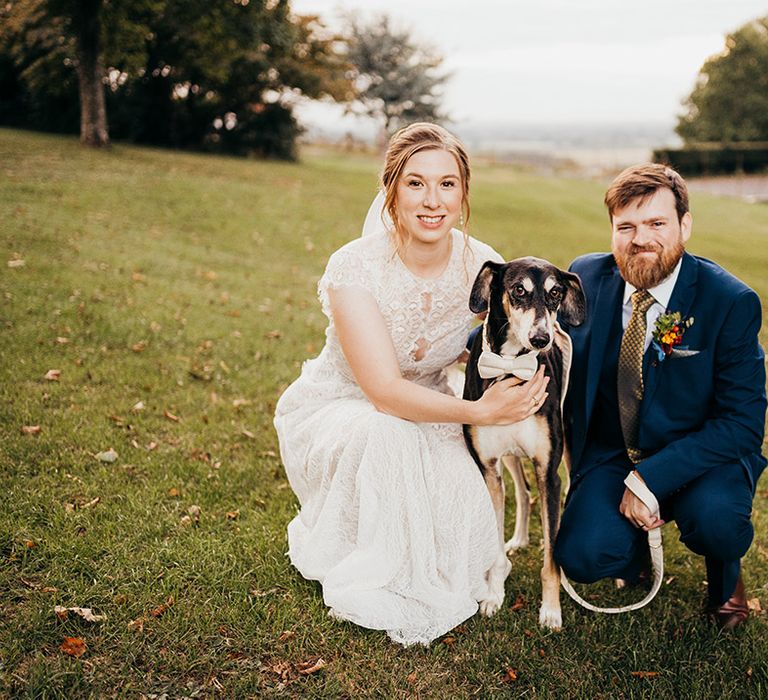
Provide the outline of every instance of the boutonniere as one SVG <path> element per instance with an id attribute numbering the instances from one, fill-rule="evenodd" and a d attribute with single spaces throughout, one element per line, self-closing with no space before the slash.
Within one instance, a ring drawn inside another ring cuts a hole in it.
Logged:
<path id="1" fill-rule="evenodd" d="M 662 361 L 673 353 L 676 349 L 685 350 L 681 346 L 684 333 L 694 322 L 694 318 L 690 317 L 686 319 L 682 319 L 681 313 L 678 311 L 661 314 L 656 321 L 652 335 L 653 344 L 658 356 L 658 360 Z"/>

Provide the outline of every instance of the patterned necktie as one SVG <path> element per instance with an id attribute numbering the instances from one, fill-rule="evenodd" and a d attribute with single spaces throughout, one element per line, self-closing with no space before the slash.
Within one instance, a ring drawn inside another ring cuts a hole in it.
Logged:
<path id="1" fill-rule="evenodd" d="M 617 384 L 621 426 L 628 455 L 633 463 L 637 464 L 643 458 L 638 446 L 640 402 L 642 401 L 644 389 L 642 375 L 642 366 L 647 325 L 646 313 L 656 300 L 645 290 L 636 290 L 631 296 L 633 311 L 622 339 L 619 357 Z"/>

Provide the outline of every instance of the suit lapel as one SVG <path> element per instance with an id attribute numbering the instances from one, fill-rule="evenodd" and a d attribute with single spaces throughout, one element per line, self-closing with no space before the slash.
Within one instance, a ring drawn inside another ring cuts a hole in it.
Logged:
<path id="1" fill-rule="evenodd" d="M 588 419 L 591 415 L 602 369 L 606 346 L 617 306 L 621 306 L 624 283 L 615 266 L 610 271 L 601 277 L 600 284 L 596 298 L 591 324 L 591 338 L 587 366 L 587 384 L 585 414 Z"/>
<path id="2" fill-rule="evenodd" d="M 665 312 L 671 312 L 680 311 L 682 318 L 688 317 L 695 297 L 696 289 L 696 282 L 698 275 L 698 261 L 688 253 L 684 253 L 683 259 L 679 275 Z M 651 356 L 645 358 L 644 369 L 644 396 L 641 409 L 641 424 L 651 404 L 662 373 L 662 363 L 656 359 L 656 350 L 650 346 L 647 352 Z"/>

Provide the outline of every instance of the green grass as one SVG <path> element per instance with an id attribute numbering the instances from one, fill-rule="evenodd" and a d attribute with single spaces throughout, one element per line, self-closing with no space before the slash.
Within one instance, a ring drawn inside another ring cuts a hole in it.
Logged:
<path id="1" fill-rule="evenodd" d="M 704 564 L 678 543 L 674 526 L 665 527 L 668 581 L 654 602 L 640 612 L 616 617 L 587 614 L 563 597 L 564 630 L 558 634 L 537 628 L 539 549 L 534 545 L 517 557 L 506 589 L 509 601 L 523 596 L 520 609 L 505 608 L 492 620 L 474 618 L 428 648 L 398 648 L 382 634 L 328 619 L 318 584 L 303 580 L 286 560 L 286 527 L 297 507 L 281 466 L 271 422 L 276 398 L 323 343 L 324 320 L 315 297 L 315 284 L 331 251 L 356 236 L 375 188 L 376 162 L 366 157 L 317 152 L 300 164 L 267 163 L 117 146 L 105 153 L 82 150 L 73 139 L 0 130 L 0 389 L 0 698 L 150 697 L 406 697 L 677 698 L 768 697 L 766 619 L 757 617 L 733 636 L 721 635 L 702 618 Z M 474 172 L 472 232 L 509 257 L 533 253 L 565 266 L 576 254 L 608 247 L 607 221 L 601 203 L 605 183 L 540 177 L 510 169 L 483 165 Z M 715 258 L 768 298 L 768 208 L 695 195 L 693 252 Z M 755 503 L 756 540 L 744 563 L 749 593 L 768 605 L 767 491 L 760 487 Z M 54 605 L 90 607 L 108 618 L 96 623 L 55 617 Z M 88 651 L 75 659 L 58 650 L 65 636 L 84 638 Z M 298 666 L 319 656 L 328 664 L 319 672 L 301 676 Z M 120 457 L 110 465 L 94 455 L 112 446 Z M 199 523 L 182 522 L 193 504 L 201 508 Z M 58 383 L 43 379 L 50 368 L 62 371 Z M 21 428 L 39 424 L 39 435 L 23 434 Z M 18 256 L 24 267 L 5 265 Z"/>

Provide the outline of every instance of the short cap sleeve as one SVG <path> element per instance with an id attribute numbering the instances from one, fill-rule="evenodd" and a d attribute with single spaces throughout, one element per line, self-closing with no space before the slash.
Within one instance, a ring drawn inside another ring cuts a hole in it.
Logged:
<path id="1" fill-rule="evenodd" d="M 328 290 L 332 288 L 349 287 L 356 287 L 364 289 L 372 294 L 376 295 L 377 266 L 361 247 L 362 239 L 358 239 L 334 252 L 329 259 L 326 268 L 317 285 L 318 295 L 321 302 L 323 311 L 327 317 L 331 318 L 328 296 Z"/>

